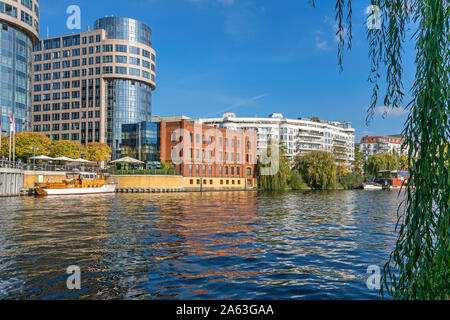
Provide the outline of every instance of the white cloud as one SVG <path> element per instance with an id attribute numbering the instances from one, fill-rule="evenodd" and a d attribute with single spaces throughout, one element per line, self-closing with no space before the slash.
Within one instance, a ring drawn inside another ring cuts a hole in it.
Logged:
<path id="1" fill-rule="evenodd" d="M 375 113 L 376 115 L 385 116 L 383 115 L 397 117 L 405 115 L 409 113 L 409 110 L 402 108 L 395 108 L 387 106 L 377 106 L 375 109 Z"/>
<path id="2" fill-rule="evenodd" d="M 328 44 L 326 40 L 322 40 L 321 38 L 317 37 L 316 40 L 315 46 L 320 49 L 325 49 L 327 48 L 327 44 Z"/>
<path id="3" fill-rule="evenodd" d="M 269 94 L 263 94 L 249 98 L 237 98 L 235 103 L 226 108 L 208 115 L 206 117 L 218 115 L 222 115 L 225 112 L 231 111 L 233 109 L 240 107 L 251 107 L 255 106 L 255 102 L 267 96 Z"/>

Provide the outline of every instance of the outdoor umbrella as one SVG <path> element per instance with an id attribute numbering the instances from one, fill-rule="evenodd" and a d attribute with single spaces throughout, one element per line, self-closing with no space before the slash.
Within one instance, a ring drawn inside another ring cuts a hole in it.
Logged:
<path id="1" fill-rule="evenodd" d="M 86 163 L 92 163 L 92 161 L 90 161 L 83 159 L 75 159 L 71 162 Z"/>
<path id="2" fill-rule="evenodd" d="M 62 156 L 62 157 L 55 158 L 52 160 L 59 161 L 65 161 L 72 162 L 75 160 L 67 157 Z"/>
<path id="3" fill-rule="evenodd" d="M 116 159 L 118 160 L 111 161 L 111 163 L 115 163 L 130 164 L 144 164 L 144 162 L 138 160 L 130 157 L 123 157 L 125 158 Z"/>
<path id="4" fill-rule="evenodd" d="M 119 163 L 122 164 L 144 164 L 144 162 L 138 160 L 130 157 L 123 157 L 125 158 L 116 159 L 118 160 L 111 161 L 111 163 L 115 164 Z M 122 169 L 123 171 L 123 166 Z"/>
<path id="5" fill-rule="evenodd" d="M 36 156 L 29 158 L 32 160 L 40 160 L 47 161 L 54 160 L 56 159 L 43 155 L 39 155 L 41 156 Z"/>

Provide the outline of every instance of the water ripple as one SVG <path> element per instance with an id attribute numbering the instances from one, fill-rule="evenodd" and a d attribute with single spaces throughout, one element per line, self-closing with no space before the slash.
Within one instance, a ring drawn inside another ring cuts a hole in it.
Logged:
<path id="1" fill-rule="evenodd" d="M 369 291 L 365 285 L 367 266 L 372 265 L 383 265 L 394 245 L 396 237 L 394 232 L 397 208 L 402 199 L 395 192 L 337 191 L 333 192 L 295 192 L 280 194 L 261 194 L 246 192 L 167 194 L 127 194 L 104 196 L 46 198 L 18 198 L 0 199 L 2 211 L 0 215 L 0 299 L 56 299 L 378 299 L 377 292 Z M 66 289 L 66 268 L 71 265 L 80 266 L 82 273 L 82 290 L 74 292 Z"/>

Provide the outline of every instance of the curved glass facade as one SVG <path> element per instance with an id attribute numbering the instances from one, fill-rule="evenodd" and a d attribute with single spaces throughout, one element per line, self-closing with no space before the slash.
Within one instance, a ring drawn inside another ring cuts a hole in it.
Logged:
<path id="1" fill-rule="evenodd" d="M 127 124 L 132 124 L 151 120 L 152 91 L 151 87 L 146 84 L 131 80 L 119 79 L 106 79 L 107 91 L 107 142 L 111 147 L 113 151 L 113 159 L 121 158 L 122 125 Z"/>
<path id="2" fill-rule="evenodd" d="M 10 26 L 6 28 L 1 28 L 0 33 L 0 108 L 2 116 L 2 133 L 9 133 L 9 116 L 12 112 L 15 117 L 15 124 L 16 132 L 24 131 L 29 128 L 29 111 L 31 92 L 30 84 L 31 76 L 31 63 L 32 42 L 28 35 Z"/>
<path id="3" fill-rule="evenodd" d="M 151 47 L 152 37 L 152 31 L 150 27 L 142 22 L 137 20 L 123 17 L 107 17 L 101 18 L 95 21 L 94 25 L 94 29 L 103 29 L 107 31 L 108 35 L 108 39 L 113 39 L 126 40 L 138 42 L 147 45 Z"/>

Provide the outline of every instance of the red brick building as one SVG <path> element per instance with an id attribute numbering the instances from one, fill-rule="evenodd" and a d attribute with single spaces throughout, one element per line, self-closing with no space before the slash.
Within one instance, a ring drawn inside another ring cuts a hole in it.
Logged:
<path id="1" fill-rule="evenodd" d="M 185 119 L 180 121 L 166 122 L 162 121 L 160 130 L 161 146 L 160 155 L 162 160 L 175 166 L 177 172 L 187 178 L 189 185 L 215 188 L 239 186 L 246 187 L 255 185 L 255 166 L 257 159 L 257 150 L 256 146 L 257 136 L 256 132 L 245 130 L 239 131 L 203 125 Z"/>

